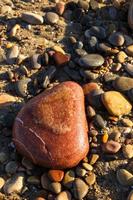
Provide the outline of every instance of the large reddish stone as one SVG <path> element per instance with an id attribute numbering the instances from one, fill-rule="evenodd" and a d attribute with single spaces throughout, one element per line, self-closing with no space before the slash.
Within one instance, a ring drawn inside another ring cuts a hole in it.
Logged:
<path id="1" fill-rule="evenodd" d="M 22 109 L 19 113 L 15 120 L 13 132 L 13 140 L 19 152 L 25 156 L 29 158 L 36 164 L 56 169 L 61 168 L 67 168 L 72 167 L 76 165 L 85 157 L 88 152 L 89 147 L 88 140 L 88 130 L 86 118 L 85 114 L 84 101 L 84 96 L 82 88 L 76 83 L 71 81 L 62 83 L 56 86 L 52 89 L 44 92 L 30 100 Z"/>

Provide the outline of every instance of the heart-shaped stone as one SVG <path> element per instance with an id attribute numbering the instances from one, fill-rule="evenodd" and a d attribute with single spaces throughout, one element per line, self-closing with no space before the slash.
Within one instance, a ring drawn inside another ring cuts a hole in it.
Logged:
<path id="1" fill-rule="evenodd" d="M 43 92 L 39 95 L 30 100 L 21 110 L 15 120 L 13 132 L 13 140 L 19 152 L 25 156 L 29 158 L 36 164 L 52 168 L 67 168 L 72 167 L 76 165 L 85 157 L 88 152 L 89 147 L 88 140 L 88 136 L 87 132 L 88 130 L 86 118 L 85 113 L 84 100 L 84 96 L 82 88 L 78 84 L 70 81 L 59 84 L 52 89 Z"/>

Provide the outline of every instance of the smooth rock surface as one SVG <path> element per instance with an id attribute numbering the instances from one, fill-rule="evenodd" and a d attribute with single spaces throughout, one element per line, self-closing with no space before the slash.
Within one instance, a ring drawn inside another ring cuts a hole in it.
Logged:
<path id="1" fill-rule="evenodd" d="M 5 184 L 3 189 L 6 194 L 10 194 L 14 192 L 19 193 L 20 193 L 23 187 L 24 183 L 24 175 L 21 173 L 15 175 L 14 176 L 7 180 Z"/>
<path id="2" fill-rule="evenodd" d="M 88 54 L 84 56 L 79 59 L 79 65 L 82 67 L 87 68 L 94 69 L 103 65 L 104 61 L 104 59 L 101 55 L 97 54 Z"/>
<path id="3" fill-rule="evenodd" d="M 120 150 L 121 146 L 121 144 L 115 141 L 111 140 L 108 141 L 104 144 L 103 144 L 102 148 L 104 152 L 109 153 L 116 153 Z"/>
<path id="4" fill-rule="evenodd" d="M 0 93 L 0 108 L 6 106 L 10 105 L 16 101 L 15 97 L 6 93 Z"/>
<path id="5" fill-rule="evenodd" d="M 117 172 L 117 179 L 120 184 L 126 186 L 131 186 L 133 183 L 133 176 L 130 172 L 125 169 L 119 169 Z"/>
<path id="6" fill-rule="evenodd" d="M 122 33 L 118 32 L 115 32 L 111 34 L 109 38 L 109 41 L 112 45 L 117 46 L 122 46 L 124 43 L 124 37 Z"/>
<path id="7" fill-rule="evenodd" d="M 115 116 L 119 116 L 127 114 L 131 111 L 132 107 L 132 106 L 128 101 L 121 93 L 114 91 L 107 91 L 109 92 L 105 92 L 102 96 L 102 101 L 104 105 L 110 114 Z"/>
<path id="8" fill-rule="evenodd" d="M 28 23 L 31 24 L 36 25 L 43 24 L 44 21 L 42 16 L 38 14 L 35 14 L 30 12 L 29 12 L 22 13 L 22 17 L 21 15 L 22 20 L 23 20 Z"/>
<path id="9" fill-rule="evenodd" d="M 88 152 L 89 145 L 88 144 L 87 125 L 84 106 L 84 97 L 82 88 L 76 83 L 72 82 L 65 82 L 56 86 L 52 89 L 44 92 L 31 100 L 23 107 L 16 118 L 14 125 L 13 135 L 13 139 L 17 148 L 19 152 L 33 161 L 33 163 L 41 165 L 46 167 L 59 168 L 66 168 L 74 166 L 78 164 L 80 160 L 84 158 Z"/>
<path id="10" fill-rule="evenodd" d="M 47 23 L 52 24 L 56 24 L 58 22 L 59 18 L 59 17 L 56 13 L 52 12 L 47 12 L 45 17 L 47 22 Z"/>
<path id="11" fill-rule="evenodd" d="M 117 78 L 116 78 L 113 83 L 113 87 L 114 86 L 116 90 L 123 92 L 125 92 L 133 88 L 133 78 L 131 78 L 122 76 Z"/>
<path id="12" fill-rule="evenodd" d="M 133 158 L 133 144 L 130 144 L 123 146 L 122 150 L 123 152 L 124 157 L 129 159 Z"/>
<path id="13" fill-rule="evenodd" d="M 59 194 L 58 195 L 55 200 L 71 200 L 71 193 L 68 191 L 63 191 Z"/>
<path id="14" fill-rule="evenodd" d="M 15 45 L 9 49 L 7 53 L 6 60 L 7 63 L 11 65 L 14 64 L 15 64 L 17 58 L 19 54 L 19 49 L 17 45 Z"/>
<path id="15" fill-rule="evenodd" d="M 84 198 L 86 195 L 88 191 L 88 185 L 82 180 L 78 178 L 77 177 L 74 183 L 74 196 L 75 198 L 80 200 Z"/>

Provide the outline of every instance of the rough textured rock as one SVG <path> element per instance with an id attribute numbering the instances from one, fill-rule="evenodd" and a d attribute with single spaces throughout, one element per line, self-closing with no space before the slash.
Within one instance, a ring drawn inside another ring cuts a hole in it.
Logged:
<path id="1" fill-rule="evenodd" d="M 27 103 L 22 109 L 19 113 L 15 120 L 13 132 L 13 139 L 16 146 L 19 152 L 25 156 L 29 158 L 36 164 L 57 169 L 58 168 L 65 168 L 72 167 L 76 165 L 85 157 L 88 152 L 89 145 L 88 144 L 88 137 L 87 133 L 88 129 L 86 120 L 84 104 L 84 97 L 82 88 L 78 84 L 74 82 L 65 82 L 60 84 L 52 89 L 44 92 L 34 98 Z"/>

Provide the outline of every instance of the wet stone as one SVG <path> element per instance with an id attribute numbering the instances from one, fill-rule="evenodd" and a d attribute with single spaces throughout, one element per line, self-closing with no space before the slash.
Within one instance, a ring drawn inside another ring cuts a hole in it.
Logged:
<path id="1" fill-rule="evenodd" d="M 111 34 L 109 38 L 109 41 L 112 45 L 117 46 L 122 46 L 124 43 L 124 37 L 122 33 L 118 32 L 115 32 Z"/>
<path id="2" fill-rule="evenodd" d="M 84 56 L 79 59 L 79 64 L 80 66 L 85 68 L 96 69 L 98 67 L 102 66 L 104 62 L 104 59 L 101 55 L 97 54 L 88 54 Z"/>
<path id="3" fill-rule="evenodd" d="M 88 191 L 88 187 L 86 183 L 82 180 L 78 178 L 76 178 L 74 182 L 73 191 L 74 189 L 74 196 L 75 198 L 81 200 L 79 199 L 83 199 L 86 195 Z"/>
<path id="4" fill-rule="evenodd" d="M 50 24 L 54 24 L 58 23 L 59 19 L 59 18 L 58 14 L 57 14 L 53 12 L 47 12 L 45 16 L 46 20 L 47 23 Z"/>
<path id="5" fill-rule="evenodd" d="M 30 12 L 29 12 L 22 13 L 22 17 L 21 15 L 22 20 L 23 20 L 28 23 L 31 24 L 35 25 L 42 24 L 43 24 L 44 21 L 42 16 L 38 14 L 35 14 Z"/>

